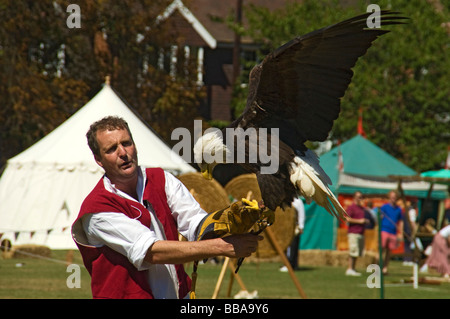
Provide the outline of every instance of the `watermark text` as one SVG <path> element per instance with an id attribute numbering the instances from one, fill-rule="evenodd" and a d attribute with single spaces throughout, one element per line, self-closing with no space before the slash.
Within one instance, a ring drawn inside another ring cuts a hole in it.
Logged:
<path id="1" fill-rule="evenodd" d="M 67 278 L 66 283 L 67 287 L 71 289 L 74 288 L 81 288 L 81 270 L 79 265 L 75 264 L 71 264 L 67 266 L 66 272 L 71 273 Z"/>
<path id="2" fill-rule="evenodd" d="M 367 27 L 372 29 L 375 28 L 381 28 L 381 10 L 379 5 L 375 4 L 371 4 L 367 6 L 367 8 L 366 12 L 371 12 L 373 13 L 369 15 L 366 20 Z"/>
<path id="3" fill-rule="evenodd" d="M 206 143 L 211 142 L 202 140 L 204 153 L 203 151 L 200 158 L 196 157 L 193 160 L 198 163 L 235 163 L 242 164 L 244 163 L 253 164 L 257 163 L 261 165 L 261 174 L 272 174 L 277 172 L 279 167 L 279 128 L 249 128 L 245 129 L 241 128 L 226 128 L 224 133 L 220 130 L 216 128 L 207 128 L 203 135 L 204 136 L 209 133 L 213 133 L 218 141 L 213 148 L 206 147 Z M 171 139 L 180 141 L 173 146 L 172 151 L 188 163 L 191 162 L 193 146 L 191 144 L 192 139 L 190 131 L 185 128 L 177 128 L 172 131 Z M 201 120 L 194 120 L 194 135 L 196 141 L 202 136 L 202 126 Z"/>
<path id="4" fill-rule="evenodd" d="M 81 28 L 81 10 L 79 5 L 75 4 L 71 4 L 67 6 L 66 12 L 71 14 L 67 17 L 66 22 L 67 27 L 71 29 L 76 28 Z"/>

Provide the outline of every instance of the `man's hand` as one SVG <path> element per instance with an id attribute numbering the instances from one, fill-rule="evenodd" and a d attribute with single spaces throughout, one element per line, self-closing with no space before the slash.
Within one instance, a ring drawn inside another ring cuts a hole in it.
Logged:
<path id="1" fill-rule="evenodd" d="M 224 252 L 224 256 L 232 258 L 239 258 L 248 257 L 254 252 L 255 252 L 258 246 L 258 242 L 264 238 L 262 236 L 256 235 L 249 233 L 245 233 L 247 234 L 233 235 L 222 238 L 222 240 L 229 244 L 229 250 Z"/>
<path id="2" fill-rule="evenodd" d="M 199 241 L 180 241 L 164 240 L 156 241 L 148 250 L 144 260 L 149 263 L 154 264 L 178 264 L 220 256 L 224 256 L 232 258 L 236 258 L 247 257 L 257 250 L 258 242 L 264 237 L 249 233 L 238 235 L 232 235 L 225 237 Z"/>
<path id="3" fill-rule="evenodd" d="M 264 210 L 260 209 L 256 201 L 250 201 L 243 199 L 242 201 L 234 203 L 226 208 L 212 213 L 206 216 L 199 226 L 197 233 L 197 240 L 202 240 L 212 238 L 222 237 L 228 235 L 244 234 L 248 232 L 255 224 L 260 222 L 265 219 L 269 223 L 274 221 L 274 215 L 267 212 L 267 209 Z"/>

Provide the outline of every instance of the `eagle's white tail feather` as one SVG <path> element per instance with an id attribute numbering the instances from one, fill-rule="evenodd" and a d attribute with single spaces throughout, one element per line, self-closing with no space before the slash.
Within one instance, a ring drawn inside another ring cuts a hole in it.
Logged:
<path id="1" fill-rule="evenodd" d="M 309 203 L 313 200 L 319 205 L 323 207 L 331 214 L 341 219 L 345 219 L 346 213 L 334 195 L 322 179 L 329 179 L 328 176 L 320 178 L 321 177 L 314 168 L 300 158 L 296 156 L 292 173 L 290 177 L 292 183 L 298 188 L 301 195 L 305 198 L 307 203 Z"/>

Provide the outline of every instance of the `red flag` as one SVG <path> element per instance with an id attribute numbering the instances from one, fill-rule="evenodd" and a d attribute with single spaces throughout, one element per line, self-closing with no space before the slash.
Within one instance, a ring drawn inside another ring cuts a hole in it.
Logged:
<path id="1" fill-rule="evenodd" d="M 448 148 L 448 152 L 446 161 L 445 165 L 445 169 L 450 169 L 450 145 Z"/>
<path id="2" fill-rule="evenodd" d="M 359 112 L 358 123 L 357 130 L 358 134 L 366 138 L 366 134 L 363 127 L 363 119 L 362 112 L 363 114 L 362 107 L 360 107 Z"/>

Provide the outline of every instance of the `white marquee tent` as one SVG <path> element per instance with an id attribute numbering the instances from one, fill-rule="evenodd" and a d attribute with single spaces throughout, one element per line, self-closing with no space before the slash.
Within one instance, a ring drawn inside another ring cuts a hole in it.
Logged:
<path id="1" fill-rule="evenodd" d="M 83 199 L 100 179 L 104 172 L 95 162 L 87 143 L 85 135 L 91 123 L 108 115 L 117 115 L 127 120 L 138 150 L 138 160 L 140 165 L 152 167 L 161 167 L 175 174 L 179 174 L 196 171 L 177 154 L 170 149 L 119 97 L 107 83 L 94 98 L 53 131 L 23 152 L 8 160 L 6 167 L 0 179 L 0 229 L 1 239 L 9 239 L 13 245 L 28 244 L 44 245 L 54 249 L 69 249 L 76 248 L 70 233 L 70 227 L 77 215 Z"/>

